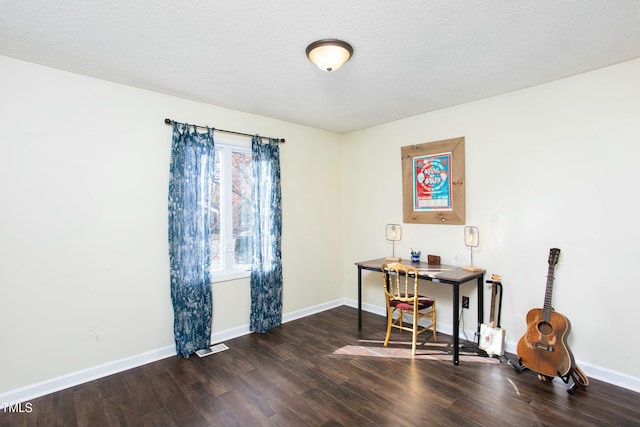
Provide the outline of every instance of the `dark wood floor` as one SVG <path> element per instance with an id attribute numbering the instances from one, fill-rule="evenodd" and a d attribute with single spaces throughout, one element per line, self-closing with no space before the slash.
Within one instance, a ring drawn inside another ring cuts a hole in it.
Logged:
<path id="1" fill-rule="evenodd" d="M 0 412 L 0 426 L 263 426 L 424 426 L 428 425 L 541 426 L 610 426 L 640 425 L 640 394 L 591 379 L 589 387 L 569 396 L 567 385 L 557 378 L 552 383 L 542 383 L 533 372 L 518 373 L 509 364 L 493 359 L 470 356 L 454 367 L 449 356 L 437 357 L 443 347 L 434 345 L 429 334 L 416 359 L 405 357 L 408 347 L 403 343 L 410 335 L 394 332 L 389 350 L 381 349 L 385 326 L 383 317 L 365 313 L 363 332 L 357 332 L 356 309 L 341 307 L 285 324 L 264 335 L 249 335 L 228 341 L 229 350 L 203 358 L 193 357 L 186 359 L 170 358 L 32 400 L 30 413 Z M 439 342 L 446 342 L 449 337 L 439 333 Z"/>

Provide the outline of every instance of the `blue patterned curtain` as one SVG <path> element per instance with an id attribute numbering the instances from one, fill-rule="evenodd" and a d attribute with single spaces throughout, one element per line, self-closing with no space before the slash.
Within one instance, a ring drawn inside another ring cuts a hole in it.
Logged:
<path id="1" fill-rule="evenodd" d="M 268 143 L 263 144 L 260 137 L 254 135 L 252 143 L 253 185 L 252 189 L 254 225 L 253 263 L 251 273 L 251 303 L 250 330 L 260 333 L 267 333 L 272 328 L 282 323 L 282 293 L 283 287 L 281 253 L 281 233 L 282 225 L 281 204 L 279 148 L 277 139 L 269 139 Z"/>
<path id="2" fill-rule="evenodd" d="M 210 346 L 212 311 L 212 294 L 210 280 L 210 244 L 211 228 L 210 207 L 214 178 L 214 150 L 213 131 L 208 129 L 206 133 L 198 133 L 194 126 L 173 124 L 168 205 L 169 215 L 169 228 L 168 232 L 170 263 L 171 294 L 174 311 L 174 331 L 177 355 L 186 358 L 197 350 Z"/>

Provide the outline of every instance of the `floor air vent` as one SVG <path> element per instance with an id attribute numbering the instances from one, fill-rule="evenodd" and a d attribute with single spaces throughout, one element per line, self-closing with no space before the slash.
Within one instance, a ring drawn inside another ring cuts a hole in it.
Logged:
<path id="1" fill-rule="evenodd" d="M 203 349 L 196 351 L 196 353 L 200 358 L 207 356 L 223 351 L 229 349 L 229 347 L 222 343 L 218 344 L 216 344 L 207 349 Z"/>

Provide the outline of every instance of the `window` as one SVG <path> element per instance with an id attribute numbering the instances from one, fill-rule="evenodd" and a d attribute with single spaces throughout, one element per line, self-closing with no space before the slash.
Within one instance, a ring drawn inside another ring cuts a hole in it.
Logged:
<path id="1" fill-rule="evenodd" d="M 231 142 L 220 142 L 216 141 L 214 190 L 211 207 L 212 211 L 211 264 L 212 282 L 248 276 L 252 261 L 252 224 L 253 220 L 251 194 L 252 184 L 251 153 L 250 144 L 245 141 Z"/>

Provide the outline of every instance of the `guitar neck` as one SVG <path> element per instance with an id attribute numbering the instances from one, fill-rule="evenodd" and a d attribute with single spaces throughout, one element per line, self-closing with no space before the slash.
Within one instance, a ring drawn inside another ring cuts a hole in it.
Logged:
<path id="1" fill-rule="evenodd" d="M 552 305 L 551 307 L 552 296 L 552 292 L 554 277 L 554 273 L 555 265 L 549 265 L 547 277 L 547 282 L 546 286 L 544 303 L 543 312 L 543 321 L 549 322 L 551 315 Z"/>
<path id="2" fill-rule="evenodd" d="M 556 248 L 551 248 L 550 250 L 548 264 L 549 265 L 547 277 L 547 281 L 543 311 L 543 321 L 548 323 L 550 319 L 552 310 L 551 305 L 552 295 L 552 291 L 554 276 L 554 269 L 560 255 L 560 249 Z"/>

